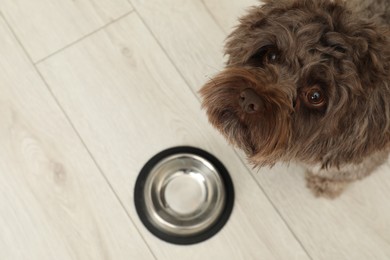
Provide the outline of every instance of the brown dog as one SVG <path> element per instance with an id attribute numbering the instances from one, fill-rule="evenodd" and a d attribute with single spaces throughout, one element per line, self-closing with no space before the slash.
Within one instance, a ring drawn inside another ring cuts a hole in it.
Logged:
<path id="1" fill-rule="evenodd" d="M 226 50 L 228 60 L 226 69 L 210 80 L 200 91 L 209 120 L 230 142 L 245 151 L 250 162 L 257 166 L 272 165 L 278 162 L 298 161 L 308 168 L 307 177 L 308 185 L 316 196 L 337 197 L 347 184 L 368 175 L 387 159 L 390 148 L 390 4 L 388 0 L 351 0 L 347 3 L 337 0 L 267 0 L 263 6 L 253 7 L 227 39 Z"/>

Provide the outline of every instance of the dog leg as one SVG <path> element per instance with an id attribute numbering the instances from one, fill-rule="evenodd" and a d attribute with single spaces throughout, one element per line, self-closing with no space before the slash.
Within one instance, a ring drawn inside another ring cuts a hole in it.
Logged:
<path id="1" fill-rule="evenodd" d="M 325 169 L 321 168 L 319 165 L 315 166 L 311 166 L 307 165 L 306 177 L 307 187 L 313 192 L 316 197 L 324 197 L 332 199 L 338 197 L 345 189 L 349 184 L 355 181 L 360 180 L 368 176 L 387 160 L 389 155 L 389 150 L 385 150 L 376 153 L 371 156 L 366 158 L 359 164 L 346 164 L 341 167 Z"/>
<path id="2" fill-rule="evenodd" d="M 351 181 L 345 180 L 337 180 L 315 175 L 309 171 L 307 171 L 306 174 L 306 178 L 307 186 L 312 192 L 316 197 L 322 197 L 330 199 L 332 199 L 336 198 L 341 195 L 341 194 Z"/>

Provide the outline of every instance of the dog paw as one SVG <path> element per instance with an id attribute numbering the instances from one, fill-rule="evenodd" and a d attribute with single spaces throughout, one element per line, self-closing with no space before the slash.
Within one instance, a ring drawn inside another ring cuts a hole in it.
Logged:
<path id="1" fill-rule="evenodd" d="M 330 199 L 334 199 L 341 195 L 345 188 L 348 184 L 348 182 L 344 181 L 337 181 L 318 176 L 314 175 L 310 173 L 306 173 L 306 178 L 307 186 L 312 192 L 316 197 L 322 197 Z"/>

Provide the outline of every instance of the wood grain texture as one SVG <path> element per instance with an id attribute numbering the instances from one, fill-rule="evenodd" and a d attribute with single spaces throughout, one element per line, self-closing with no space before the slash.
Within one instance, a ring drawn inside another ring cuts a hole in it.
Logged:
<path id="1" fill-rule="evenodd" d="M 10 24 L 34 61 L 39 60 L 58 50 L 130 11 L 132 9 L 129 3 L 125 0 L 0 0 L 0 9 Z"/>
<path id="2" fill-rule="evenodd" d="M 334 201 L 315 199 L 305 187 L 302 168 L 279 165 L 273 169 L 254 170 L 253 175 L 272 201 L 295 234 L 313 259 L 390 259 L 390 231 L 387 224 L 390 220 L 390 205 L 386 200 L 389 196 L 390 178 L 388 166 L 384 167 L 380 172 L 365 180 L 356 184 L 338 200 Z M 215 24 L 214 20 L 205 18 L 206 12 L 203 6 L 197 1 L 183 1 L 182 5 L 172 8 L 174 0 L 155 0 L 153 4 L 138 0 L 131 0 L 135 9 L 140 13 L 143 19 L 180 72 L 191 86 L 194 91 L 198 90 L 207 79 L 204 75 L 214 74 L 222 65 L 222 55 L 220 48 L 226 34 Z M 205 1 L 208 9 L 225 29 L 235 22 L 236 16 L 227 14 L 236 14 L 236 8 L 243 2 L 237 1 L 231 5 L 209 0 Z M 164 26 L 160 26 L 159 21 L 164 21 Z M 245 5 L 239 8 L 245 10 Z M 192 26 L 197 21 L 203 21 Z M 171 28 L 170 32 L 164 28 Z"/>
<path id="3" fill-rule="evenodd" d="M 308 259 L 306 254 L 268 201 L 247 170 L 234 153 L 208 124 L 205 115 L 201 112 L 199 103 L 137 15 L 131 14 L 75 45 L 39 64 L 39 68 L 95 158 L 130 214 L 136 222 L 153 252 L 160 259 Z M 188 247 L 171 245 L 157 239 L 146 230 L 138 219 L 133 204 L 133 188 L 140 169 L 152 155 L 162 150 L 177 145 L 193 145 L 209 151 L 218 156 L 226 165 L 232 176 L 236 193 L 236 201 L 233 213 L 229 221 L 222 231 L 208 241 Z"/>
<path id="4" fill-rule="evenodd" d="M 0 42 L 0 199 L 0 259 L 9 260 L 29 259 L 33 260 L 106 259 L 154 259 L 146 245 L 117 199 L 48 91 L 46 87 L 2 19 L 0 17 L 0 34 L 2 38 Z"/>

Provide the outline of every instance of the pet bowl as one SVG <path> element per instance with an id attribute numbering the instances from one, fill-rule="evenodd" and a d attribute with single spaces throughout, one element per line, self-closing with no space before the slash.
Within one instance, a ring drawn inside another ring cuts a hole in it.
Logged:
<path id="1" fill-rule="evenodd" d="M 209 238 L 219 231 L 227 221 L 232 211 L 234 199 L 234 192 L 232 182 L 226 168 L 214 156 L 202 150 L 191 147 L 175 147 L 161 152 L 150 159 L 142 169 L 136 182 L 134 197 L 137 212 L 141 220 L 148 230 L 156 236 L 168 242 L 176 244 L 191 244 L 200 242 Z"/>

